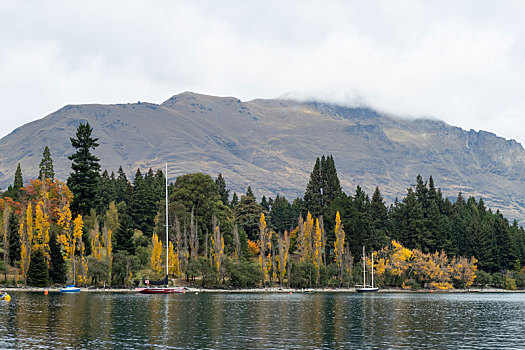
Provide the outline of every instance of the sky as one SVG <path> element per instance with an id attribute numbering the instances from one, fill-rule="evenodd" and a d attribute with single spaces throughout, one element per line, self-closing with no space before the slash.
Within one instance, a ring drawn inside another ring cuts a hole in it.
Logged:
<path id="1" fill-rule="evenodd" d="M 407 1 L 271 1 L 170 1 L 108 0 L 70 1 L 0 0 L 0 138 L 26 123 L 43 117 L 68 104 L 147 102 L 161 103 L 173 95 L 186 91 L 221 96 L 234 96 L 244 100 L 282 97 L 326 101 L 351 106 L 368 106 L 383 112 L 408 118 L 423 117 L 440 119 L 466 129 L 485 130 L 525 143 L 525 1 Z"/>

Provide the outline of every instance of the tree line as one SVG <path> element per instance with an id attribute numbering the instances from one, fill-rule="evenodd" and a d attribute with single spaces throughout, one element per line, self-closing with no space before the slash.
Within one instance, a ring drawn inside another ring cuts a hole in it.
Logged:
<path id="1" fill-rule="evenodd" d="M 377 280 L 381 285 L 408 288 L 437 288 L 468 287 L 474 283 L 516 288 L 525 286 L 525 279 L 521 264 L 525 257 L 525 232 L 515 221 L 511 224 L 499 213 L 486 208 L 482 199 L 464 198 L 460 192 L 454 200 L 444 196 L 431 177 L 426 181 L 418 175 L 414 186 L 408 189 L 405 197 L 387 206 L 378 187 L 370 198 L 359 185 L 352 196 L 342 192 L 333 156 L 316 158 L 304 196 L 290 201 L 284 196 L 257 199 L 249 186 L 244 194 L 231 194 L 221 173 L 215 180 L 207 174 L 196 173 L 179 176 L 169 186 L 169 242 L 164 242 L 165 219 L 164 192 L 165 176 L 161 170 L 136 171 L 133 180 L 128 179 L 121 166 L 116 173 L 100 170 L 99 159 L 93 154 L 99 143 L 88 123 L 79 125 L 71 142 L 76 152 L 70 156 L 72 171 L 65 184 L 55 178 L 49 147 L 44 148 L 38 179 L 33 179 L 24 185 L 20 165 L 16 169 L 14 183 L 3 193 L 0 201 L 3 257 L 1 269 L 21 283 L 36 285 L 61 284 L 67 281 L 77 284 L 136 285 L 147 279 L 163 278 L 166 244 L 170 262 L 169 273 L 181 283 L 195 283 L 207 286 L 225 286 L 246 287 L 276 285 L 296 287 L 329 286 L 351 286 L 361 281 L 362 246 L 373 252 Z M 371 266 L 371 257 L 365 257 L 367 266 Z"/>

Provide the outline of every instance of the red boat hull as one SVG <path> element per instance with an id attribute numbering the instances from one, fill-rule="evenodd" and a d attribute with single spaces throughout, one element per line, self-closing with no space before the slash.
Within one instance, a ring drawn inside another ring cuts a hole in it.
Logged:
<path id="1" fill-rule="evenodd" d="M 186 289 L 179 287 L 168 287 L 164 288 L 160 287 L 159 288 L 155 287 L 156 288 L 136 288 L 136 292 L 144 294 L 167 294 L 184 293 Z"/>

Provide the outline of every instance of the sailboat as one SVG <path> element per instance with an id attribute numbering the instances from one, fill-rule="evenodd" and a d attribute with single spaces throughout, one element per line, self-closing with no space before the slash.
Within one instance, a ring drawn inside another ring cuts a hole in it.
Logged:
<path id="1" fill-rule="evenodd" d="M 367 285 L 366 282 L 366 261 L 365 248 L 363 245 L 363 253 L 362 257 L 363 261 L 363 284 L 357 286 L 356 291 L 360 293 L 373 292 L 378 292 L 379 288 L 378 287 L 374 287 L 374 261 L 373 252 L 371 258 L 372 263 L 371 270 L 371 285 Z"/>
<path id="2" fill-rule="evenodd" d="M 166 204 L 165 202 L 166 217 L 165 215 L 166 225 L 166 242 L 165 240 L 166 248 L 166 274 L 164 279 L 159 281 L 152 281 L 146 280 L 147 288 L 136 288 L 135 291 L 144 294 L 166 294 L 181 293 L 185 293 L 186 288 L 182 287 L 168 287 L 169 263 L 169 255 L 168 246 L 169 248 L 168 225 L 168 173 L 167 162 L 166 164 L 166 176 L 165 191 L 166 193 L 165 198 Z M 150 287 L 151 284 L 155 287 Z M 164 285 L 164 288 L 159 286 Z"/>

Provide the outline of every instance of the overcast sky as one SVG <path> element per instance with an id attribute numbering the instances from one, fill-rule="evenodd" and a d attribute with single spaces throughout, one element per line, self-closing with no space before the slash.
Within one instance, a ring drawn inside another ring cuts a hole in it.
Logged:
<path id="1" fill-rule="evenodd" d="M 39 1 L 1 0 L 0 8 L 0 138 L 26 122 L 41 118 L 67 104 L 135 102 L 139 100 L 160 103 L 173 95 L 187 90 L 206 94 L 236 96 L 243 100 L 286 96 L 309 97 L 352 105 L 367 105 L 385 112 L 411 117 L 423 116 L 436 118 L 467 129 L 483 129 L 525 143 L 525 2 L 521 1 L 259 1 L 93 1 Z"/>

